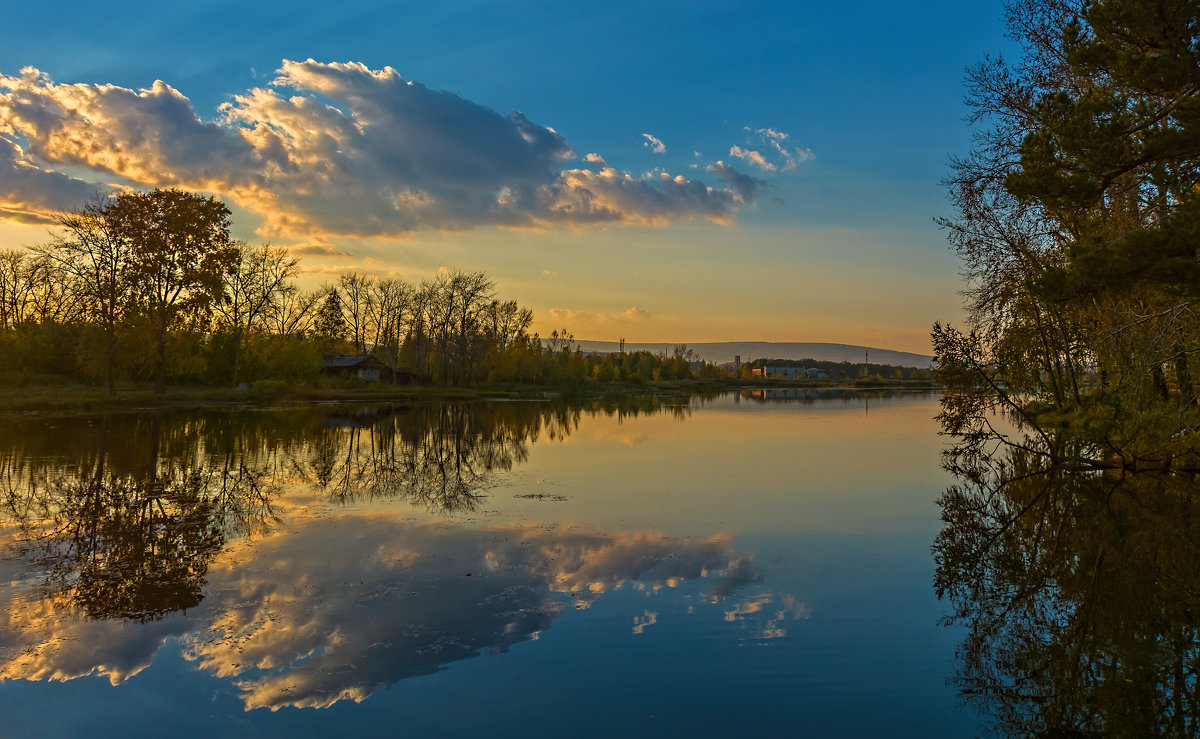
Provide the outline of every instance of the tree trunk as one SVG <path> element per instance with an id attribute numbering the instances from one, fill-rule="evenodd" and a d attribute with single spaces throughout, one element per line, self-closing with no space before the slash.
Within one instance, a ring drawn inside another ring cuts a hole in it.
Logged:
<path id="1" fill-rule="evenodd" d="M 1159 400 L 1164 401 L 1169 401 L 1169 392 L 1164 373 L 1160 364 L 1156 363 L 1151 368 L 1152 383 L 1156 394 Z"/>
<path id="2" fill-rule="evenodd" d="M 165 321 L 158 333 L 157 342 L 157 353 L 154 386 L 154 392 L 160 394 L 165 392 L 165 366 L 166 344 L 167 335 Z"/>
<path id="3" fill-rule="evenodd" d="M 1177 340 L 1175 345 L 1176 355 L 1174 362 L 1180 393 L 1180 402 L 1184 404 L 1195 404 L 1193 380 L 1188 363 L 1187 351 L 1181 341 Z"/>
<path id="4" fill-rule="evenodd" d="M 106 341 L 105 379 L 107 391 L 109 395 L 115 395 L 114 369 L 115 355 L 115 328 L 110 321 L 105 327 Z"/>
<path id="5" fill-rule="evenodd" d="M 235 389 L 238 385 L 238 380 L 240 363 L 240 359 L 242 343 L 242 332 L 239 330 L 235 332 L 234 342 L 235 341 L 233 362 L 232 381 L 232 385 Z"/>

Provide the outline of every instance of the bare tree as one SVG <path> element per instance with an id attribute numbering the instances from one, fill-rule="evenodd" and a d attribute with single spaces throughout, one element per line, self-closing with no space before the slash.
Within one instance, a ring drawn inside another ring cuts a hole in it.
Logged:
<path id="1" fill-rule="evenodd" d="M 36 252 L 72 277 L 84 307 L 86 320 L 95 321 L 103 328 L 105 339 L 105 384 L 110 394 L 114 393 L 115 334 L 129 298 L 128 264 L 130 249 L 129 243 L 115 234 L 105 216 L 106 201 L 97 199 L 76 210 L 59 213 L 55 220 L 62 231 L 49 243 L 35 248 Z"/>
<path id="2" fill-rule="evenodd" d="M 351 339 L 360 353 L 365 352 L 370 331 L 369 322 L 371 313 L 372 285 L 374 278 L 356 273 L 350 273 L 339 277 L 338 290 L 345 320 L 351 334 Z"/>
<path id="3" fill-rule="evenodd" d="M 495 294 L 495 284 L 482 272 L 466 273 L 456 272 L 451 275 L 448 285 L 453 336 L 451 340 L 452 354 L 452 382 L 469 384 L 478 379 L 476 371 L 484 350 L 481 341 L 484 315 Z"/>
<path id="4" fill-rule="evenodd" d="M 263 245 L 255 248 L 239 242 L 236 263 L 224 277 L 222 297 L 214 306 L 219 326 L 231 331 L 234 337 L 234 349 L 232 384 L 237 385 L 242 350 L 246 334 L 265 325 L 267 315 L 272 306 L 281 301 L 286 293 L 294 289 L 294 280 L 299 271 L 299 260 L 290 256 L 286 249 Z"/>
<path id="5" fill-rule="evenodd" d="M 379 279 L 371 282 L 368 287 L 369 294 L 368 305 L 369 315 L 368 324 L 373 330 L 373 352 L 380 359 L 388 364 L 392 372 L 392 380 L 395 381 L 403 341 L 411 321 L 414 290 L 411 285 L 396 279 Z"/>
<path id="6" fill-rule="evenodd" d="M 12 329 L 27 323 L 69 323 L 79 319 L 84 309 L 74 275 L 64 271 L 61 265 L 36 251 L 22 250 L 0 251 L 0 329 Z"/>
<path id="7" fill-rule="evenodd" d="M 287 337 L 305 337 L 312 333 L 318 305 L 325 294 L 320 290 L 301 292 L 292 284 L 278 294 L 277 299 L 268 305 L 263 315 L 263 323 L 269 333 Z"/>

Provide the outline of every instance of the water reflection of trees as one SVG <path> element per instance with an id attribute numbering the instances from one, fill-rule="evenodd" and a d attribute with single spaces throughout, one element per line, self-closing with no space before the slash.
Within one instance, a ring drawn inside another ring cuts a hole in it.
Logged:
<path id="1" fill-rule="evenodd" d="M 140 463 L 133 463 L 127 438 L 92 449 L 67 466 L 10 453 L 0 461 L 0 517 L 13 525 L 12 547 L 42 575 L 43 589 L 64 596 L 91 618 L 117 618 L 143 621 L 158 619 L 170 612 L 193 607 L 201 601 L 208 566 L 230 535 L 261 531 L 272 518 L 272 483 L 267 469 L 252 467 L 252 461 L 225 455 L 223 459 L 202 460 L 194 455 L 160 455 L 160 443 L 171 435 L 150 433 Z"/>
<path id="2" fill-rule="evenodd" d="M 781 402 L 792 402 L 805 405 L 826 404 L 833 400 L 840 400 L 844 402 L 857 404 L 865 400 L 923 397 L 928 397 L 933 394 L 927 390 L 905 390 L 858 388 L 819 387 L 815 388 L 762 388 L 741 390 L 738 394 L 739 399 L 764 404 L 775 404 Z"/>
<path id="3" fill-rule="evenodd" d="M 337 502 L 396 498 L 449 514 L 474 511 L 501 474 L 528 460 L 528 446 L 543 436 L 550 440 L 563 440 L 576 430 L 583 416 L 602 414 L 622 419 L 664 413 L 683 419 L 690 414 L 695 399 L 642 394 L 616 398 L 573 399 L 550 402 L 523 401 L 358 408 L 330 415 L 301 452 L 294 467 Z"/>
<path id="4" fill-rule="evenodd" d="M 355 407 L 329 406 L 263 412 L 251 410 L 116 415 L 93 418 L 12 418 L 0 427 L 0 528 L 7 532 L 5 546 L 26 562 L 48 593 L 63 597 L 91 618 L 147 621 L 196 606 L 202 601 L 209 565 L 230 540 L 268 533 L 281 516 L 278 499 L 284 489 L 296 493 L 311 483 L 321 499 L 343 502 L 393 498 L 450 514 L 473 511 L 501 475 L 527 460 L 529 444 L 540 438 L 565 439 L 587 414 L 635 415 L 668 412 L 683 418 L 690 410 L 686 400 L 645 395 L 622 399 Z"/>
<path id="5" fill-rule="evenodd" d="M 1195 474 L 1139 473 L 1072 468 L 1049 460 L 1073 456 L 1047 447 L 1067 443 L 1058 439 L 1029 439 L 991 451 L 978 447 L 950 455 L 950 464 L 961 476 L 940 500 L 945 525 L 934 546 L 937 592 L 953 606 L 952 622 L 966 627 L 955 680 L 965 700 L 992 717 L 997 736 L 1196 736 L 1200 731 L 1200 502 Z"/>
<path id="6" fill-rule="evenodd" d="M 21 585 L 0 590 L 0 679 L 63 680 L 99 674 L 118 684 L 151 664 L 165 643 L 179 644 L 189 664 L 234 684 L 247 707 L 329 706 L 343 700 L 364 700 L 381 687 L 534 638 L 563 616 L 621 588 L 638 589 L 649 599 L 674 593 L 662 619 L 697 608 L 736 637 L 760 642 L 783 636 L 789 623 L 808 615 L 802 602 L 762 588 L 760 567 L 725 535 L 692 540 L 648 532 L 610 533 L 542 525 L 475 527 L 386 515 L 357 516 L 339 504 L 367 500 L 398 500 L 450 512 L 466 511 L 509 471 L 524 463 L 535 440 L 564 440 L 594 413 L 623 418 L 663 413 L 685 419 L 695 405 L 683 398 L 642 396 L 621 401 L 588 400 L 354 407 L 323 406 L 274 412 L 201 412 L 60 422 L 55 430 L 19 419 L 16 428 L 0 429 L 0 532 L 17 558 L 0 556 L 0 575 Z M 659 617 L 656 607 L 650 622 L 633 620 L 635 634 Z"/>
<path id="7" fill-rule="evenodd" d="M 545 416 L 544 409 L 528 404 L 509 404 L 508 412 L 496 413 L 497 405 L 471 404 L 457 405 L 429 404 L 401 411 L 330 418 L 327 426 L 310 441 L 305 464 L 298 464 L 321 490 L 340 502 L 381 498 L 403 498 L 410 502 L 449 513 L 473 511 L 499 472 L 508 471 L 528 458 L 528 441 L 535 438 L 544 424 L 562 434 L 577 425 L 578 417 L 561 419 Z"/>

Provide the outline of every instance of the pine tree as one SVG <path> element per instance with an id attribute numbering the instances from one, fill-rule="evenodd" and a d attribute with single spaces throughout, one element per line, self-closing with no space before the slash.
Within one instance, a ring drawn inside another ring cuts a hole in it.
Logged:
<path id="1" fill-rule="evenodd" d="M 343 312 L 340 296 L 336 289 L 329 289 L 319 308 L 313 326 L 313 332 L 315 337 L 321 345 L 323 352 L 329 353 L 334 351 L 339 343 L 345 341 L 347 327 Z"/>

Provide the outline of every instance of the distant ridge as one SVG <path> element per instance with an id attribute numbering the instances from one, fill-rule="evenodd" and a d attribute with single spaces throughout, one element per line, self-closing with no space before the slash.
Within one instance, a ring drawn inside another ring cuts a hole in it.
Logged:
<path id="1" fill-rule="evenodd" d="M 871 363 L 920 368 L 928 368 L 933 362 L 933 356 L 864 346 L 829 343 L 797 342 L 707 342 L 686 344 L 703 360 L 717 364 L 733 361 L 735 356 L 740 356 L 744 363 L 759 358 L 798 360 L 808 358 L 824 361 L 843 362 L 863 362 L 865 352 L 869 352 Z M 585 352 L 616 352 L 620 350 L 619 342 L 589 341 L 576 341 L 577 346 Z M 640 343 L 626 342 L 625 351 L 649 351 L 655 354 L 672 351 L 673 343 Z"/>

